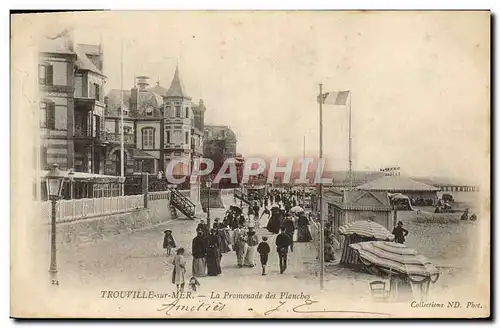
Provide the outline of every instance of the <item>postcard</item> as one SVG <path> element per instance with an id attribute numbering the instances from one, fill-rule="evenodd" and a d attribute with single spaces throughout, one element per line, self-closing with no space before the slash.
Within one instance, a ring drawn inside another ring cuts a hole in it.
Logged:
<path id="1" fill-rule="evenodd" d="M 11 180 L 11 316 L 18 318 L 364 318 L 486 318 L 490 316 L 490 11 L 77 11 L 11 15 Z"/>

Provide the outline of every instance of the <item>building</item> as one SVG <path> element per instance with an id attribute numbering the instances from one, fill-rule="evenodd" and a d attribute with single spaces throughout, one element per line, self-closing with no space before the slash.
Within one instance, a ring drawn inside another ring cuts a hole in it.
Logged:
<path id="1" fill-rule="evenodd" d="M 215 159 L 219 159 L 223 160 L 237 156 L 237 141 L 236 134 L 228 126 L 220 125 L 205 125 L 204 132 L 204 147 L 203 152 L 206 157 Z"/>
<path id="2" fill-rule="evenodd" d="M 413 180 L 409 178 L 401 176 L 385 176 L 366 183 L 357 187 L 358 190 L 373 191 L 382 191 L 392 193 L 401 193 L 414 200 L 420 199 L 427 200 L 431 200 L 433 205 L 437 200 L 437 192 L 440 190 L 437 187 Z"/>
<path id="3" fill-rule="evenodd" d="M 106 78 L 103 72 L 103 53 L 101 45 L 78 44 L 74 40 L 70 31 L 66 30 L 53 38 L 48 38 L 40 44 L 38 68 L 40 123 L 40 170 L 45 173 L 56 163 L 62 171 L 70 170 L 90 174 L 93 182 L 89 182 L 88 175 L 76 175 L 77 177 L 84 176 L 79 182 L 77 178 L 71 192 L 64 190 L 65 197 L 93 197 L 94 184 L 102 184 L 110 179 L 104 175 L 105 171 L 107 141 L 104 131 L 104 121 L 105 107 L 103 90 Z"/>
<path id="4" fill-rule="evenodd" d="M 338 229 L 343 225 L 360 220 L 371 220 L 381 225 L 390 231 L 393 229 L 393 215 L 388 193 L 384 191 L 344 190 L 331 190 L 324 195 L 327 206 L 327 221 L 330 225 L 330 231 L 334 236 L 337 246 L 341 246 L 342 238 Z"/>
<path id="5" fill-rule="evenodd" d="M 42 169 L 49 169 L 52 164 L 58 164 L 61 170 L 73 168 L 79 172 L 104 174 L 105 139 L 103 134 L 104 122 L 104 106 L 103 87 L 106 79 L 102 71 L 103 55 L 101 45 L 95 45 L 75 44 L 69 34 L 54 40 L 48 40 L 41 45 L 39 61 L 39 72 L 41 124 L 42 144 L 41 151 Z"/>
<path id="6" fill-rule="evenodd" d="M 237 141 L 236 134 L 232 131 L 230 127 L 222 125 L 205 125 L 204 130 L 204 136 L 203 153 L 205 157 L 211 159 L 214 163 L 214 172 L 218 173 L 224 162 L 229 159 L 234 160 L 238 171 L 238 180 L 241 180 L 244 160 L 241 154 L 237 153 Z M 229 179 L 221 179 L 219 187 L 235 187 L 236 184 L 232 184 Z"/>
<path id="7" fill-rule="evenodd" d="M 149 78 L 145 76 L 136 77 L 135 85 L 129 90 L 111 89 L 106 98 L 106 117 L 105 122 L 107 139 L 109 143 L 106 153 L 107 161 L 106 170 L 107 174 L 119 175 L 121 166 L 120 157 L 120 144 L 121 96 L 123 91 L 124 141 L 125 175 L 141 172 L 155 173 L 159 171 L 165 171 L 172 160 L 184 161 L 174 166 L 174 175 L 183 176 L 190 176 L 192 161 L 197 157 L 201 157 L 203 153 L 204 114 L 206 110 L 202 99 L 198 104 L 192 104 L 192 98 L 187 95 L 180 78 L 179 68 L 177 66 L 169 89 L 162 87 L 158 81 L 154 87 L 149 87 Z"/>

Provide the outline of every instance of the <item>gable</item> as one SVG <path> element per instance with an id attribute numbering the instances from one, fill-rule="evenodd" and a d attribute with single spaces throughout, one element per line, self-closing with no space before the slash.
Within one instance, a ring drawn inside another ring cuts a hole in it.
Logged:
<path id="1" fill-rule="evenodd" d="M 371 193 L 366 192 L 368 193 L 364 193 L 358 197 L 359 198 L 353 200 L 353 202 L 349 205 L 368 206 L 381 206 L 387 205 L 374 195 Z"/>

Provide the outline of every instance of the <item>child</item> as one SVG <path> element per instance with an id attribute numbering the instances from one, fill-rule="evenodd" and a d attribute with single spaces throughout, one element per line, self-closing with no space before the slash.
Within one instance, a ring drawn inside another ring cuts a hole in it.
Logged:
<path id="1" fill-rule="evenodd" d="M 165 234 L 163 244 L 163 248 L 167 250 L 167 256 L 170 256 L 171 254 L 171 249 L 176 247 L 176 244 L 171 230 L 165 230 L 164 232 Z"/>
<path id="2" fill-rule="evenodd" d="M 262 275 L 266 275 L 265 269 L 268 261 L 268 255 L 270 252 L 270 248 L 267 242 L 268 238 L 264 236 L 263 238 L 262 236 L 262 241 L 258 246 L 257 251 L 260 255 L 260 259 L 262 267 Z"/>
<path id="3" fill-rule="evenodd" d="M 197 286 L 200 286 L 200 284 L 198 280 L 194 276 L 192 277 L 191 278 L 189 282 L 189 286 L 194 293 L 197 289 Z"/>
<path id="4" fill-rule="evenodd" d="M 173 266 L 172 279 L 172 283 L 176 285 L 177 289 L 177 292 L 184 292 L 185 278 L 186 266 L 186 262 L 184 256 L 184 252 L 185 254 L 184 248 L 180 247 L 176 252 L 177 255 L 175 255 L 172 263 L 174 267 Z"/>

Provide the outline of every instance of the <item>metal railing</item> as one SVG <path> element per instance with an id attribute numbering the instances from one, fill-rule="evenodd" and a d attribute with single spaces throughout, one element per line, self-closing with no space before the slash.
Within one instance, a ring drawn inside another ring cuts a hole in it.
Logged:
<path id="1" fill-rule="evenodd" d="M 120 143 L 121 141 L 121 135 L 116 133 L 106 133 L 104 137 L 106 141 L 109 141 L 113 143 Z M 135 144 L 135 136 L 132 134 L 124 134 L 124 144 Z"/>
<path id="2" fill-rule="evenodd" d="M 56 222 L 65 222 L 113 214 L 128 212 L 138 209 L 144 208 L 144 195 L 132 195 L 130 196 L 109 197 L 97 198 L 91 198 L 67 200 L 60 200 L 57 202 L 56 215 Z M 50 221 L 51 209 L 51 202 L 43 202 L 39 204 L 43 218 L 48 222 Z"/>
<path id="3" fill-rule="evenodd" d="M 160 200 L 170 200 L 171 195 L 171 191 L 160 191 L 156 192 L 150 192 L 148 193 L 150 202 L 151 201 Z"/>

